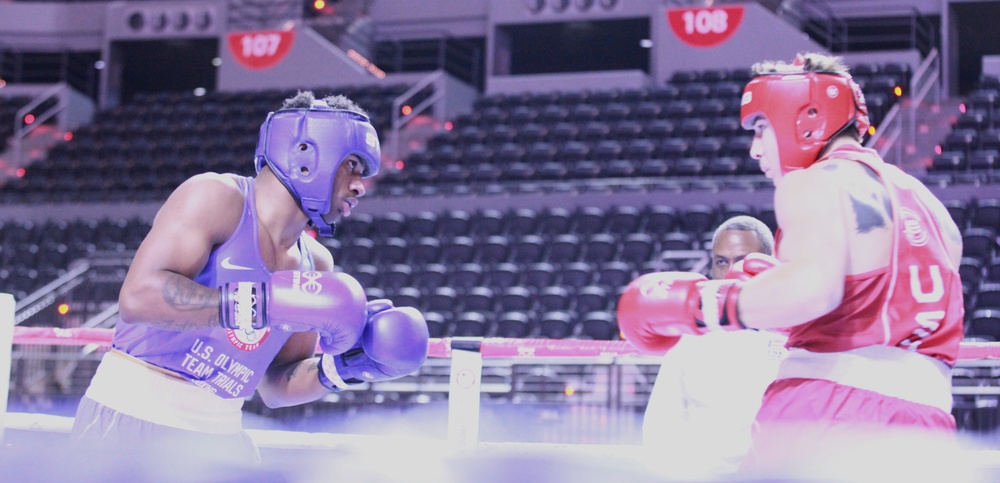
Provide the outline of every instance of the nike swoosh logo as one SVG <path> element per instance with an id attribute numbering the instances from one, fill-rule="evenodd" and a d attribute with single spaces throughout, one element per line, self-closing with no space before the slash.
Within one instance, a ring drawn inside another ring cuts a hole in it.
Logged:
<path id="1" fill-rule="evenodd" d="M 233 270 L 252 270 L 252 268 L 238 265 L 231 263 L 230 260 L 231 257 L 227 257 L 221 261 L 221 267 L 226 269 Z"/>

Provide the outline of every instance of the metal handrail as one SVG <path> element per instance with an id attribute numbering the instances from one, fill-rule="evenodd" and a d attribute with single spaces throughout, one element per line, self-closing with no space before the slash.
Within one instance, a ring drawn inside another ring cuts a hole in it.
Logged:
<path id="1" fill-rule="evenodd" d="M 939 84 L 940 77 L 939 60 L 939 51 L 935 48 L 930 51 L 925 59 L 912 75 L 912 84 L 917 91 L 917 95 L 913 96 L 914 102 L 921 103 L 927 95 L 933 93 L 935 97 L 933 102 L 939 103 L 941 94 Z M 939 86 L 937 90 L 931 91 L 935 86 Z M 923 80 L 926 75 L 927 79 Z"/>
<path id="2" fill-rule="evenodd" d="M 85 274 L 90 270 L 90 264 L 86 261 L 82 261 L 65 274 L 34 292 L 15 304 L 15 325 L 19 324 L 36 314 L 56 301 L 57 297 L 69 291 L 83 283 Z"/>
<path id="3" fill-rule="evenodd" d="M 903 109 L 900 103 L 896 103 L 890 110 L 876 132 L 865 145 L 875 148 L 884 159 L 888 160 L 891 151 L 895 149 L 895 164 L 900 165 L 902 161 L 902 153 L 898 146 L 900 141 L 909 142 L 916 139 L 916 113 L 918 109 L 929 95 L 933 95 L 935 104 L 940 102 L 940 88 L 939 55 L 937 49 L 932 49 L 911 77 L 910 84 L 914 93 L 910 98 L 905 126 L 901 124 Z M 881 148 L 876 145 L 883 140 Z"/>
<path id="4" fill-rule="evenodd" d="M 399 138 L 402 127 L 418 115 L 432 107 L 444 98 L 444 89 L 439 87 L 435 89 L 432 95 L 417 105 L 412 107 L 412 111 L 408 114 L 401 116 L 401 109 L 404 103 L 414 97 L 425 88 L 439 81 L 444 75 L 444 70 L 439 70 L 430 74 L 415 84 L 409 89 L 392 100 L 392 114 L 390 130 L 392 137 L 390 157 L 394 160 L 398 159 L 400 148 Z"/>
<path id="5" fill-rule="evenodd" d="M 897 102 L 890 109 L 882 121 L 875 133 L 871 136 L 866 144 L 867 146 L 878 150 L 880 155 L 885 159 L 889 150 L 894 146 L 895 139 L 897 139 L 902 128 L 896 117 L 900 117 L 901 108 L 901 104 Z M 883 137 L 892 135 L 883 145 L 882 150 L 877 147 L 878 143 Z"/>
<path id="6" fill-rule="evenodd" d="M 38 95 L 16 112 L 14 122 L 14 131 L 11 144 L 13 149 L 12 153 L 14 164 L 19 166 L 22 161 L 22 140 L 49 119 L 65 110 L 68 105 L 68 86 L 64 83 L 58 83 Z M 24 124 L 24 119 L 26 115 L 46 101 L 55 97 L 58 103 L 37 116 L 36 120 L 29 124 Z"/>
<path id="7" fill-rule="evenodd" d="M 116 302 L 101 312 L 86 320 L 81 326 L 83 328 L 109 328 L 116 324 L 120 308 L 119 303 Z M 80 351 L 80 357 L 84 357 L 94 352 L 101 347 L 97 344 L 89 344 L 82 347 Z"/>

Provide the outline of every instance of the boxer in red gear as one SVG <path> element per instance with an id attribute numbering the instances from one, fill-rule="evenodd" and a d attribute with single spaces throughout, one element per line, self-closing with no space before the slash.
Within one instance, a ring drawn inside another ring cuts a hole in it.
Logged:
<path id="1" fill-rule="evenodd" d="M 869 437 L 903 433 L 927 436 L 928 442 L 949 441 L 956 427 L 951 413 L 950 371 L 955 362 L 963 332 L 963 295 L 957 270 L 962 252 L 961 233 L 940 201 L 915 178 L 884 162 L 876 152 L 860 145 L 869 122 L 863 96 L 839 58 L 805 53 L 793 63 L 769 62 L 757 64 L 743 95 L 741 116 L 744 127 L 755 131 L 750 153 L 775 186 L 774 206 L 779 228 L 776 251 L 782 264 L 744 283 L 736 304 L 741 324 L 757 328 L 787 328 L 789 356 L 783 362 L 776 381 L 769 387 L 757 417 L 751 450 L 742 468 L 747 471 L 774 475 L 826 459 L 846 446 L 869 441 Z"/>
<path id="2" fill-rule="evenodd" d="M 774 205 L 778 228 L 776 252 L 782 263 L 745 282 L 725 283 L 695 279 L 685 273 L 659 273 L 653 291 L 657 312 L 653 327 L 667 325 L 740 325 L 755 329 L 787 329 L 789 356 L 782 362 L 776 381 L 768 388 L 756 420 L 752 445 L 742 469 L 765 476 L 799 476 L 849 479 L 861 475 L 809 473 L 832 459 L 839 463 L 828 467 L 867 469 L 867 452 L 851 452 L 852 447 L 888 439 L 924 443 L 898 456 L 880 452 L 877 464 L 892 468 L 911 465 L 916 457 L 952 449 L 956 424 L 951 414 L 951 373 L 963 333 L 964 305 L 958 268 L 962 251 L 962 234 L 941 202 L 917 180 L 860 145 L 869 124 L 863 95 L 838 57 L 804 53 L 792 63 L 768 62 L 757 64 L 742 97 L 742 126 L 755 132 L 750 153 L 775 186 Z M 662 330 L 623 321 L 624 334 L 637 334 L 635 345 L 650 347 Z"/>

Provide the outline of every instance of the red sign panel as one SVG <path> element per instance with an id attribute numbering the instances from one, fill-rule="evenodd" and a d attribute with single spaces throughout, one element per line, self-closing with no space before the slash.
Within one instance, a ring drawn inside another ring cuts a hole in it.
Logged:
<path id="1" fill-rule="evenodd" d="M 260 70 L 269 68 L 279 64 L 291 49 L 296 33 L 292 30 L 273 31 L 237 32 L 228 34 L 228 46 L 234 58 L 242 65 L 250 69 Z"/>
<path id="2" fill-rule="evenodd" d="M 728 40 L 739 27 L 744 15 L 744 7 L 740 5 L 715 8 L 692 8 L 672 9 L 667 11 L 667 20 L 676 36 L 686 44 L 694 47 L 705 48 L 715 47 Z"/>

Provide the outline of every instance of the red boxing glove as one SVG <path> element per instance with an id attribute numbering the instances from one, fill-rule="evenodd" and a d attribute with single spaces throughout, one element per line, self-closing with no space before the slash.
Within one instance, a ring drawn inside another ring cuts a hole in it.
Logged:
<path id="1" fill-rule="evenodd" d="M 763 272 L 780 264 L 779 260 L 772 256 L 760 253 L 750 253 L 741 260 L 732 265 L 730 269 L 725 276 L 725 279 L 744 281 L 748 280 Z"/>
<path id="2" fill-rule="evenodd" d="M 626 338 L 642 352 L 661 353 L 673 346 L 680 335 L 687 334 L 699 335 L 709 330 L 736 330 L 744 328 L 739 322 L 736 307 L 736 302 L 742 282 L 729 280 L 711 281 L 700 274 L 689 272 L 657 272 L 644 275 L 636 279 L 627 286 L 619 301 L 618 314 L 619 325 Z"/>

